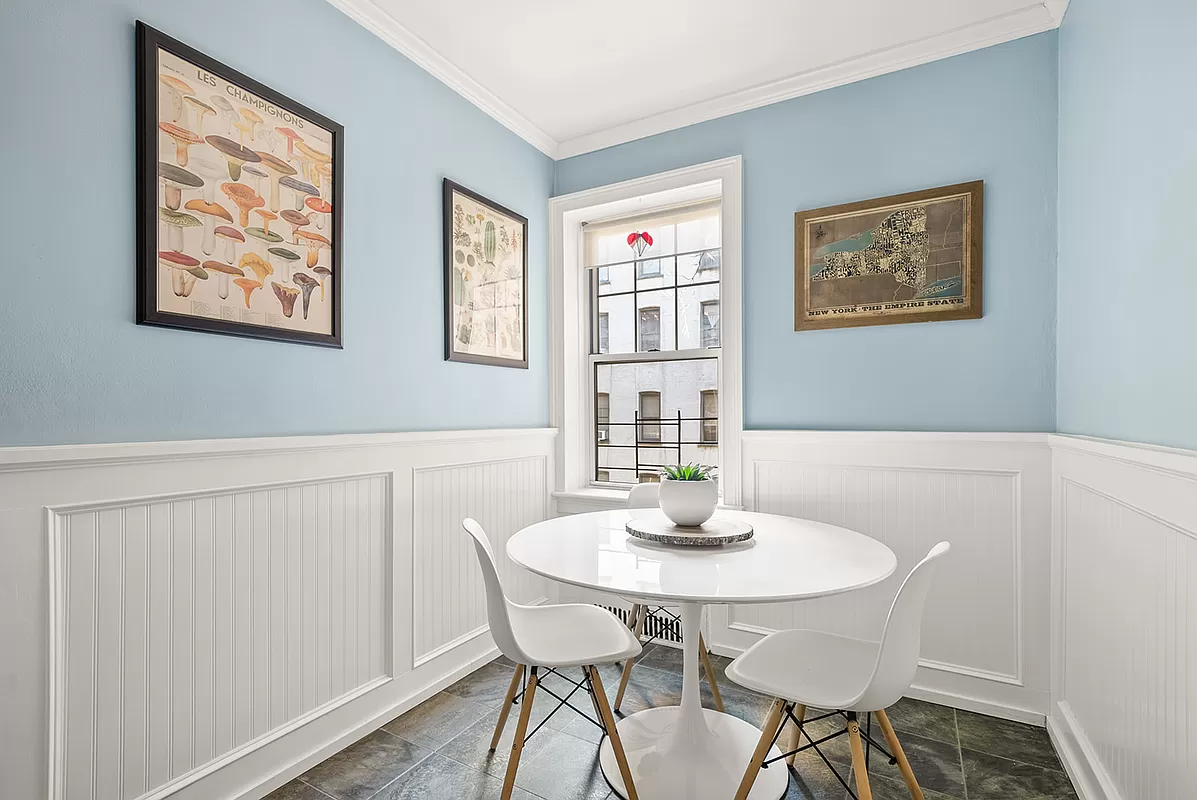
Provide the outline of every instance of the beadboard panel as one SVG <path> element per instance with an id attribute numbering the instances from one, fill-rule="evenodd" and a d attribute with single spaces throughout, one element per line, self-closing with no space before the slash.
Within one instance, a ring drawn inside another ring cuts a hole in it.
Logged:
<path id="1" fill-rule="evenodd" d="M 527 604 L 543 603 L 551 589 L 548 582 L 511 563 L 505 556 L 507 540 L 520 529 L 546 518 L 548 490 L 545 458 L 539 457 L 433 467 L 414 470 L 414 528 L 426 534 L 416 537 L 414 557 L 414 624 L 415 662 L 417 666 L 453 646 L 486 631 L 485 590 L 472 541 L 460 533 L 462 519 L 473 515 L 490 537 L 506 593 L 515 602 Z"/>
<path id="2" fill-rule="evenodd" d="M 390 475 L 375 475 L 179 497 L 163 497 L 51 510 L 51 607 L 55 609 L 52 672 L 58 688 L 51 721 L 51 739 L 58 751 L 55 780 L 59 797 L 136 798 L 169 789 L 173 782 L 385 677 L 390 674 Z"/>
<path id="3" fill-rule="evenodd" d="M 925 612 L 920 667 L 912 693 L 939 702 L 1042 724 L 1048 706 L 1050 629 L 1044 612 L 1049 600 L 1050 475 L 1051 455 L 1044 434 L 839 433 L 755 431 L 745 433 L 743 477 L 745 508 L 822 521 L 859 531 L 886 543 L 898 555 L 899 567 L 889 580 L 861 591 L 799 603 L 730 606 L 711 610 L 711 638 L 717 649 L 736 653 L 773 630 L 807 627 L 863 638 L 877 638 L 902 579 L 937 541 L 949 541 L 954 549 L 936 577 Z"/>
<path id="4" fill-rule="evenodd" d="M 481 592 L 461 596 L 464 551 L 437 549 L 464 538 L 459 517 L 476 516 L 495 536 L 498 549 L 518 527 L 542 519 L 548 506 L 555 430 L 537 429 L 0 449 L 0 640 L 8 643 L 0 668 L 0 796 L 60 800 L 256 799 L 493 657 Z M 556 600 L 556 590 L 505 568 L 522 600 Z M 453 609 L 443 624 L 422 612 Z M 458 482 L 472 490 L 456 496 L 445 487 Z"/>
<path id="5" fill-rule="evenodd" d="M 1085 800 L 1181 800 L 1197 796 L 1197 567 L 1197 454 L 1057 436 L 1055 467 L 1056 514 L 1054 558 L 1055 581 L 1054 682 L 1050 726 L 1063 760 Z"/>

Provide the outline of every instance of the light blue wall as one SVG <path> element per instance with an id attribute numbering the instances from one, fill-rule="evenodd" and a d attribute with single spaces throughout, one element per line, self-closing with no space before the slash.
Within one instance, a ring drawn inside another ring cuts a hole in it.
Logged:
<path id="1" fill-rule="evenodd" d="M 560 194 L 736 154 L 744 157 L 745 423 L 749 428 L 776 428 L 1053 431 L 1055 420 L 1056 171 L 1057 127 L 1056 34 L 1051 32 L 558 162 L 556 192 Z M 795 211 L 976 179 L 985 179 L 984 318 L 980 320 L 799 333 L 793 332 L 793 215 Z"/>
<path id="2" fill-rule="evenodd" d="M 1187 242 L 1197 231 L 1197 53 L 1192 40 L 1197 28 L 1197 4 L 1190 0 L 1146 0 L 1129 7 L 1118 0 L 1073 0 L 1060 33 L 1059 301 L 1058 423 L 1063 432 L 1197 449 L 1197 250 Z"/>
<path id="3" fill-rule="evenodd" d="M 0 445 L 177 439 L 347 432 L 545 425 L 548 421 L 545 213 L 554 163 L 322 0 L 205 0 L 204 4 L 147 0 L 0 0 L 0 107 L 4 122 L 0 155 L 0 219 L 4 230 L 0 288 Z M 134 325 L 134 22 L 138 18 L 342 123 L 346 128 L 343 352 Z M 530 219 L 530 363 L 528 371 L 443 362 L 441 179 L 446 174 Z M 293 47 L 256 47 L 249 34 L 280 24 L 292 33 Z M 325 69 L 295 77 L 315 52 Z"/>

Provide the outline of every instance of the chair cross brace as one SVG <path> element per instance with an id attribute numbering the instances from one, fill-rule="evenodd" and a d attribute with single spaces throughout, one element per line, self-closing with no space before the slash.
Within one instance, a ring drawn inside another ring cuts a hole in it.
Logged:
<path id="1" fill-rule="evenodd" d="M 808 750 L 813 749 L 847 791 L 852 800 L 859 800 L 852 787 L 823 752 L 819 745 L 848 734 L 847 727 L 814 740 L 804 727 L 804 721 L 798 719 L 794 712 L 797 703 L 790 703 L 785 706 L 783 711 L 785 718 L 772 739 L 771 746 L 775 746 L 785 727 L 785 720 L 793 721 L 800 733 L 795 742 L 799 744 L 804 736 L 809 743 L 762 762 L 761 769 L 767 769 L 770 764 Z M 887 749 L 870 736 L 871 714 L 866 714 L 866 730 L 861 731 L 861 736 L 866 742 L 866 748 L 875 747 L 887 757 L 891 765 L 896 764 L 897 760 Z M 814 722 L 832 717 L 841 716 L 848 720 L 855 716 L 853 712 L 834 711 L 807 719 L 806 723 Z M 866 773 L 868 769 L 868 749 L 866 749 Z"/>
<path id="2" fill-rule="evenodd" d="M 574 687 L 566 696 L 562 697 L 539 681 L 537 683 L 537 690 L 547 693 L 558 701 L 557 705 L 546 715 L 524 739 L 525 744 L 562 708 L 567 706 L 581 717 L 597 727 L 607 735 L 607 729 L 600 719 L 596 721 L 590 715 L 568 701 L 580 690 L 585 690 L 592 695 L 595 689 L 588 675 L 584 677 L 585 683 L 578 682 L 551 667 L 543 667 L 546 672 L 557 676 Z M 512 700 L 512 704 L 517 704 L 526 692 L 527 684 L 527 674 L 525 673 L 520 693 Z"/>

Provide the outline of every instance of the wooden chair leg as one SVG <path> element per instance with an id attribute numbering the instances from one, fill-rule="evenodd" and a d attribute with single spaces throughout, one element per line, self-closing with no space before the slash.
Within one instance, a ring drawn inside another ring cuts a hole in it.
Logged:
<path id="1" fill-rule="evenodd" d="M 848 729 L 851 749 L 853 772 L 857 789 L 858 800 L 872 800 L 871 788 L 868 777 L 861 736 L 859 722 L 854 712 L 849 712 Z"/>
<path id="2" fill-rule="evenodd" d="M 802 735 L 799 726 L 793 726 L 793 734 L 789 743 L 786 748 L 788 750 L 794 750 L 800 746 Z M 795 718 L 800 722 L 804 721 L 806 706 L 801 704 L 797 704 L 794 711 Z M 796 757 L 796 753 L 792 753 L 785 758 L 788 765 L 793 766 Z"/>
<path id="3" fill-rule="evenodd" d="M 628 658 L 625 663 L 614 703 L 614 710 L 619 711 L 628 683 L 634 662 L 634 658 Z M 647 607 L 642 605 L 633 606 L 633 613 L 637 612 L 634 629 L 634 634 L 638 640 L 643 636 L 644 620 L 647 615 Z"/>
<path id="4" fill-rule="evenodd" d="M 746 800 L 784 718 L 785 700 L 775 699 L 763 726 L 761 736 L 751 758 L 735 796 L 734 800 Z"/>
<path id="5" fill-rule="evenodd" d="M 707 679 L 709 685 L 712 693 L 715 709 L 720 712 L 724 712 L 724 706 L 717 683 L 716 676 L 709 657 L 709 652 L 700 633 L 699 644 L 699 652 Z"/>
<path id="6" fill-rule="evenodd" d="M 893 756 L 897 761 L 901 773 L 913 800 L 924 800 L 924 796 L 920 788 L 902 748 L 900 743 L 884 710 L 879 710 L 875 712 L 883 731 L 885 738 Z"/>
<path id="7" fill-rule="evenodd" d="M 587 667 L 593 689 L 592 698 L 599 710 L 601 720 L 611 742 L 612 748 L 626 791 L 627 800 L 638 800 L 638 796 L 612 711 L 608 703 L 598 669 L 594 666 Z"/>
<path id="8" fill-rule="evenodd" d="M 535 692 L 538 680 L 536 667 L 532 667 L 527 687 L 523 699 L 501 794 L 501 800 L 510 800 L 513 792 L 518 766 L 524 743 L 531 714 Z"/>
<path id="9" fill-rule="evenodd" d="M 489 750 L 493 753 L 496 749 L 504 729 L 515 697 L 525 670 L 525 665 L 517 665 L 508 689 L 492 739 Z"/>

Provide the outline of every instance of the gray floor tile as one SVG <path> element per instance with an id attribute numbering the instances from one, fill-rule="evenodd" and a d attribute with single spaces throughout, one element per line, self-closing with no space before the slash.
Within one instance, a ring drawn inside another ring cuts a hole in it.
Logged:
<path id="1" fill-rule="evenodd" d="M 924 737 L 951 744 L 959 743 L 956 722 L 955 709 L 911 698 L 903 698 L 885 711 L 898 736 L 903 732 L 910 732 Z M 880 741 L 884 741 L 881 733 L 875 737 Z M 874 719 L 874 729 L 879 728 Z"/>
<path id="2" fill-rule="evenodd" d="M 794 765 L 790 770 L 790 779 L 788 788 L 783 800 L 844 800 L 847 796 L 845 789 L 826 764 L 812 751 L 806 751 L 796 756 Z M 848 768 L 843 768 L 839 771 L 847 778 L 852 770 Z M 776 762 L 770 769 L 776 768 L 784 762 Z"/>
<path id="3" fill-rule="evenodd" d="M 964 749 L 963 758 L 968 800 L 1076 800 L 1077 796 L 1065 772 Z"/>
<path id="4" fill-rule="evenodd" d="M 912 733 L 905 732 L 898 735 L 912 769 L 921 787 L 953 797 L 964 797 L 965 785 L 960 763 L 960 754 L 958 746 L 922 737 Z M 838 764 L 851 765 L 851 753 L 848 736 L 841 736 L 820 746 L 829 759 Z M 898 782 L 903 782 L 897 765 L 890 765 L 887 759 L 874 749 L 871 754 L 869 770 L 870 774 Z M 881 741 L 879 725 L 873 725 L 874 737 Z"/>
<path id="5" fill-rule="evenodd" d="M 435 750 L 463 731 L 491 710 L 486 706 L 443 692 L 435 695 L 384 726 L 384 730 L 427 749 Z"/>
<path id="6" fill-rule="evenodd" d="M 957 717 L 961 746 L 971 750 L 1058 770 L 1061 766 L 1045 729 L 1012 721 L 990 717 L 966 711 L 957 711 Z"/>
<path id="7" fill-rule="evenodd" d="M 437 752 L 453 760 L 500 778 L 505 775 L 517 722 L 518 705 L 512 710 L 497 748 L 493 754 L 489 752 L 490 741 L 499 715 L 498 710 L 493 710 L 441 747 Z M 547 745 L 555 732 L 543 730 L 524 745 L 522 761 L 530 758 Z"/>
<path id="8" fill-rule="evenodd" d="M 296 779 L 271 792 L 264 800 L 329 800 L 329 796 L 318 790 Z"/>
<path id="9" fill-rule="evenodd" d="M 549 740 L 548 744 L 533 757 L 521 762 L 515 784 L 547 800 L 604 800 L 610 793 L 610 788 L 602 774 L 599 762 L 597 745 L 563 733 L 557 733 Z"/>
<path id="10" fill-rule="evenodd" d="M 378 730 L 326 760 L 301 776 L 302 780 L 338 800 L 365 800 L 427 756 L 430 751 L 385 732 Z"/>
<path id="11" fill-rule="evenodd" d="M 374 800 L 491 800 L 500 796 L 502 780 L 436 754 L 433 754 L 411 770 L 387 786 L 375 796 Z M 536 800 L 533 794 L 517 787 L 513 793 L 512 800 Z"/>
<path id="12" fill-rule="evenodd" d="M 500 706 L 504 701 L 514 670 L 510 667 L 496 662 L 492 662 L 461 679 L 444 690 L 447 693 L 492 708 Z"/>

